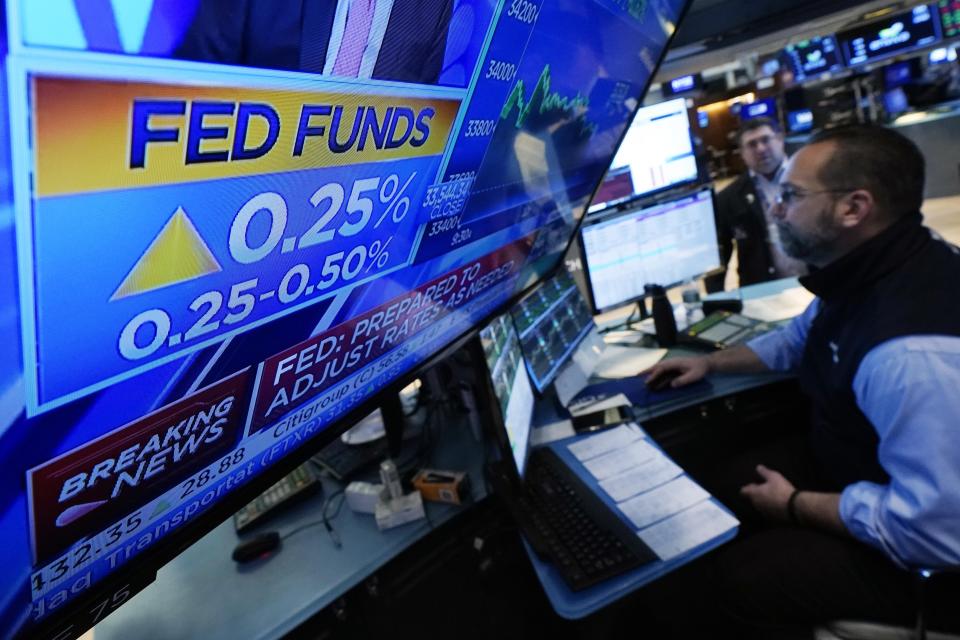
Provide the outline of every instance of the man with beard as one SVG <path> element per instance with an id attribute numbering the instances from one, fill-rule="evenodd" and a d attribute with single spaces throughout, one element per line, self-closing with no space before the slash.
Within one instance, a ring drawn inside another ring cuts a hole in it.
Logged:
<path id="1" fill-rule="evenodd" d="M 722 263 L 726 267 L 731 258 L 735 240 L 737 249 L 739 285 L 744 286 L 786 277 L 805 275 L 806 267 L 803 261 L 792 258 L 781 249 L 777 240 L 777 229 L 772 213 L 780 178 L 785 168 L 786 160 L 783 135 L 777 123 L 765 116 L 744 121 L 737 135 L 739 151 L 747 170 L 718 194 L 716 206 L 717 231 Z M 705 285 L 709 292 L 723 290 L 726 271 L 706 278 Z"/>
<path id="2" fill-rule="evenodd" d="M 916 611 L 911 574 L 904 568 L 957 566 L 960 562 L 960 298 L 960 252 L 923 226 L 920 212 L 924 183 L 924 159 L 916 146 L 901 134 L 876 126 L 859 126 L 822 132 L 788 162 L 773 211 L 784 252 L 811 265 L 812 272 L 799 281 L 817 296 L 806 311 L 787 326 L 741 346 L 700 357 L 665 360 L 648 371 L 648 383 L 667 373 L 679 374 L 670 386 L 685 386 L 711 373 L 795 370 L 811 403 L 813 419 L 807 445 L 792 452 L 802 463 L 782 466 L 778 460 L 758 458 L 742 482 L 743 516 L 749 521 L 751 507 L 767 521 L 786 526 L 764 527 L 724 550 L 713 563 L 725 612 L 754 629 L 769 629 L 802 628 L 828 619 L 849 618 L 909 623 Z"/>

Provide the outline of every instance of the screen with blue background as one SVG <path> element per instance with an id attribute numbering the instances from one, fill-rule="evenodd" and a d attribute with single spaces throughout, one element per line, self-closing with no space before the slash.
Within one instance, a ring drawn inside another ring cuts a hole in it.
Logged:
<path id="1" fill-rule="evenodd" d="M 348 16 L 349 0 L 8 0 L 4 17 L 0 152 L 0 638 L 27 634 L 60 618 L 107 579 L 146 563 L 152 551 L 200 536 L 196 521 L 231 495 L 257 485 L 257 478 L 325 431 L 343 430 L 346 417 L 497 311 L 557 266 L 660 60 L 685 4 L 679 0 L 434 0 L 378 2 L 369 13 Z"/>

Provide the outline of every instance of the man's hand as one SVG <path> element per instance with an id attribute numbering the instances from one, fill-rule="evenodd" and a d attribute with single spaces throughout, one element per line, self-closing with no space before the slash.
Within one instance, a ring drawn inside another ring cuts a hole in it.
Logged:
<path id="1" fill-rule="evenodd" d="M 675 388 L 691 384 L 704 378 L 710 371 L 710 367 L 707 357 L 679 357 L 664 360 L 639 374 L 641 376 L 646 376 L 646 385 L 654 389 L 668 387 Z"/>
<path id="2" fill-rule="evenodd" d="M 762 465 L 758 465 L 756 471 L 764 480 L 759 483 L 747 484 L 741 488 L 741 494 L 747 498 L 759 512 L 769 519 L 776 520 L 789 521 L 789 515 L 787 511 L 787 503 L 795 488 L 783 475 Z"/>

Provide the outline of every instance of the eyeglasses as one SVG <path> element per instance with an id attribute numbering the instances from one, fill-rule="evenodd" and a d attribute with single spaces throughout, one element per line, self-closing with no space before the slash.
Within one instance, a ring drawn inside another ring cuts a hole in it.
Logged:
<path id="1" fill-rule="evenodd" d="M 833 189 L 817 190 L 805 190 L 797 189 L 791 186 L 781 186 L 778 193 L 775 198 L 775 203 L 779 205 L 789 206 L 794 202 L 812 195 L 828 193 L 849 193 L 856 190 L 856 188 Z"/>

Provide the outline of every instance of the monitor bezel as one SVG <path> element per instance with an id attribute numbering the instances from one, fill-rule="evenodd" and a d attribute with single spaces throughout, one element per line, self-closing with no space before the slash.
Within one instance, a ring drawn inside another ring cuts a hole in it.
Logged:
<path id="1" fill-rule="evenodd" d="M 627 207 L 617 211 L 591 218 L 588 223 L 581 226 L 577 235 L 585 274 L 585 281 L 588 294 L 588 300 L 596 316 L 611 310 L 643 301 L 649 297 L 646 293 L 605 307 L 598 307 L 596 301 L 592 280 L 590 274 L 589 260 L 583 237 L 583 233 L 588 227 L 631 215 L 650 208 L 696 196 L 701 193 L 709 191 L 712 208 L 716 216 L 717 195 L 712 185 L 704 186 L 647 202 L 638 207 Z M 693 277 L 692 279 L 702 278 L 723 271 L 723 267 L 718 244 L 718 267 L 708 270 Z M 675 282 L 662 284 L 664 289 L 670 289 L 682 284 L 688 280 L 682 280 Z"/>
<path id="2" fill-rule="evenodd" d="M 479 342 L 479 329 L 504 312 L 543 281 L 554 276 L 564 264 L 564 257 L 579 236 L 590 205 L 605 177 L 605 172 L 597 182 L 572 228 L 564 250 L 558 252 L 555 263 L 540 276 L 512 294 L 499 306 L 429 357 L 322 430 L 238 489 L 227 495 L 189 523 L 184 523 L 177 533 L 165 537 L 137 556 L 132 561 L 91 587 L 89 592 L 72 600 L 39 624 L 24 628 L 30 635 L 55 637 L 59 640 L 76 639 L 92 627 L 72 628 L 87 619 L 90 604 L 103 601 L 105 594 L 112 594 L 125 585 L 149 579 L 144 588 L 154 581 L 157 571 L 180 555 L 189 547 L 231 518 L 234 513 L 380 406 L 383 394 L 398 393 L 413 381 L 473 340 L 483 355 Z M 668 36 L 654 66 L 639 93 L 639 101 L 646 95 L 677 33 L 676 25 L 681 24 L 690 9 L 693 0 L 680 0 L 682 4 L 672 32 Z M 639 103 L 613 148 L 618 149 L 630 128 L 639 108 Z M 121 604 L 104 614 L 101 621 L 123 605 Z"/>

